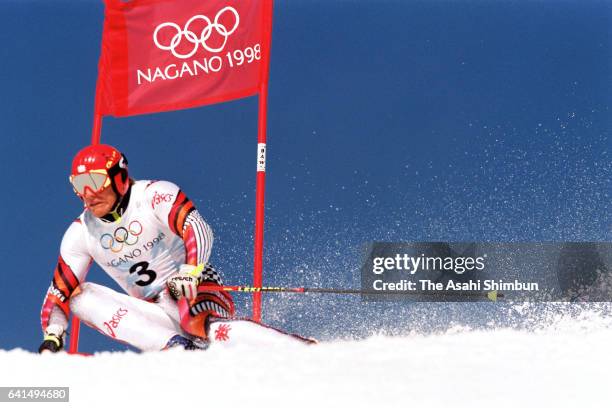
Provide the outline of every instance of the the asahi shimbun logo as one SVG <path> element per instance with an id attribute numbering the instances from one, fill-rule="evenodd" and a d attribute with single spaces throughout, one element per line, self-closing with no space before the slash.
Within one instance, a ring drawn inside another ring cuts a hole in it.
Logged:
<path id="1" fill-rule="evenodd" d="M 225 66 L 230 69 L 235 67 L 252 63 L 261 59 L 261 52 L 260 43 L 240 49 L 231 50 L 226 48 L 228 40 L 240 26 L 240 16 L 237 10 L 230 6 L 226 6 L 217 12 L 212 19 L 202 14 L 195 15 L 188 20 L 183 27 L 175 22 L 165 22 L 157 25 L 152 32 L 153 45 L 158 49 L 170 53 L 179 60 L 164 67 L 153 67 L 136 70 L 138 86 L 144 83 L 152 83 L 158 80 L 172 80 L 186 76 L 195 76 L 219 72 Z"/>
<path id="2" fill-rule="evenodd" d="M 212 22 L 206 15 L 196 15 L 187 21 L 184 28 L 173 22 L 166 22 L 157 26 L 153 35 L 153 39 L 156 46 L 160 49 L 170 51 L 177 58 L 185 59 L 193 56 L 201 45 L 206 50 L 212 53 L 216 53 L 221 52 L 224 48 L 230 35 L 238 28 L 240 20 L 238 12 L 233 7 L 227 6 L 218 12 Z M 219 22 L 226 13 L 233 14 L 234 25 L 230 28 Z M 223 39 L 222 44 L 215 46 L 208 45 L 214 32 Z M 162 39 L 160 33 L 171 28 L 173 35 L 169 42 Z M 190 30 L 193 24 L 199 21 L 204 22 L 204 27 L 199 27 L 196 32 Z M 190 43 L 185 51 L 187 53 L 181 53 L 179 50 L 184 43 Z"/>

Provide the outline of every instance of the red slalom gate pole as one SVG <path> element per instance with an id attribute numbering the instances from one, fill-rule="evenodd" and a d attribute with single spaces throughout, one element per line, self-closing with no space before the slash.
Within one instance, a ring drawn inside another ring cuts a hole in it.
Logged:
<path id="1" fill-rule="evenodd" d="M 253 285 L 258 287 L 263 285 L 263 245 L 265 208 L 264 210 L 265 186 L 266 136 L 265 128 L 266 124 L 267 98 L 267 90 L 264 85 L 260 91 L 259 98 L 259 129 L 257 155 L 256 201 L 255 222 L 254 257 L 254 272 Z M 261 293 L 253 293 L 253 320 L 257 321 L 261 321 Z"/>
<path id="2" fill-rule="evenodd" d="M 102 119 L 102 115 L 98 113 L 94 113 L 94 120 L 92 130 L 91 143 L 92 145 L 99 144 L 100 142 L 101 135 Z"/>
<path id="3" fill-rule="evenodd" d="M 80 327 L 80 320 L 74 315 L 72 315 L 70 325 L 71 328 L 70 333 L 69 351 L 68 349 L 69 354 L 78 354 L 78 347 Z"/>
<path id="4" fill-rule="evenodd" d="M 100 95 L 100 88 L 96 86 L 96 92 L 94 105 L 94 116 L 92 128 L 91 141 L 91 145 L 99 144 L 101 139 L 102 117 L 103 117 L 98 111 L 98 106 Z M 70 331 L 69 354 L 79 354 L 78 349 L 80 329 L 80 320 L 72 314 L 70 324 L 71 329 Z"/>
<path id="5" fill-rule="evenodd" d="M 267 103 L 272 26 L 273 0 L 262 0 L 265 2 L 263 10 L 263 22 L 265 29 L 265 40 L 266 44 L 262 47 L 265 51 L 263 56 L 259 95 L 258 130 L 257 167 L 256 190 L 255 229 L 254 240 L 254 272 L 253 285 L 256 287 L 261 287 L 263 283 L 263 246 L 265 209 L 264 205 L 265 191 L 266 153 Z M 253 292 L 253 320 L 257 321 L 261 321 L 262 308 L 261 307 L 261 292 Z"/>

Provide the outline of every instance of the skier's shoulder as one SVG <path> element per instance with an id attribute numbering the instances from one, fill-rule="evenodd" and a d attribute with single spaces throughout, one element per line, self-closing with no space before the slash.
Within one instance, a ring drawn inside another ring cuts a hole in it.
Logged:
<path id="1" fill-rule="evenodd" d="M 85 224 L 88 211 L 87 209 L 84 209 L 79 216 L 73 219 L 72 221 L 68 226 L 66 230 L 66 234 L 71 233 L 76 233 L 81 231 L 85 228 L 86 228 Z"/>
<path id="2" fill-rule="evenodd" d="M 64 249 L 71 248 L 77 246 L 81 246 L 85 241 L 85 237 L 87 229 L 85 225 L 85 216 L 87 211 L 85 210 L 77 218 L 73 220 L 67 228 L 63 236 L 61 244 L 61 248 Z"/>
<path id="3" fill-rule="evenodd" d="M 139 185 L 142 190 L 144 200 L 150 203 L 151 207 L 155 208 L 157 204 L 166 203 L 173 203 L 181 189 L 175 184 L 169 181 L 159 180 L 142 180 L 135 183 L 142 183 Z"/>

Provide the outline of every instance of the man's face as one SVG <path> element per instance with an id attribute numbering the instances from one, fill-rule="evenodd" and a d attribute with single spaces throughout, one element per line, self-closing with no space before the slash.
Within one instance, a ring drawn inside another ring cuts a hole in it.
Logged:
<path id="1" fill-rule="evenodd" d="M 94 216 L 99 218 L 109 213 L 112 209 L 117 197 L 111 186 L 109 186 L 99 192 L 95 193 L 87 188 L 83 197 L 86 206 L 91 212 Z"/>

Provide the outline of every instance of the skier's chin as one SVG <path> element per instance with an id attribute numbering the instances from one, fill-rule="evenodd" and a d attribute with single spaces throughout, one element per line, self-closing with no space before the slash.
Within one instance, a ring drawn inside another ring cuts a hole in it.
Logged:
<path id="1" fill-rule="evenodd" d="M 99 218 L 102 217 L 110 212 L 110 206 L 103 202 L 99 202 L 99 203 L 92 204 L 88 204 L 87 206 L 90 211 L 94 216 Z"/>

